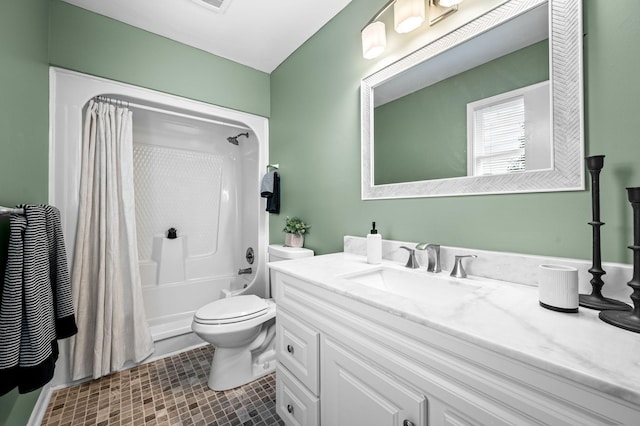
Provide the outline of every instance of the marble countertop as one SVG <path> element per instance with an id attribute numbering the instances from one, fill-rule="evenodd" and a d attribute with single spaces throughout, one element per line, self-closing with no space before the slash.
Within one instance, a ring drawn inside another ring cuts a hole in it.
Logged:
<path id="1" fill-rule="evenodd" d="M 376 269 L 381 266 L 367 264 L 364 256 L 346 253 L 336 253 L 327 255 L 273 263 L 268 265 L 273 269 L 310 282 L 318 286 L 378 308 L 411 321 L 427 326 L 529 364 L 634 404 L 640 405 L 640 335 L 607 324 L 598 319 L 598 311 L 580 308 L 578 314 L 565 314 L 542 308 L 538 303 L 538 287 L 483 278 L 479 280 L 469 277 L 472 282 L 483 284 L 457 302 L 444 304 L 433 300 L 416 300 L 392 294 L 345 279 L 342 275 Z M 383 260 L 382 266 L 405 269 L 399 262 Z M 415 271 L 427 272 L 423 268 Z"/>

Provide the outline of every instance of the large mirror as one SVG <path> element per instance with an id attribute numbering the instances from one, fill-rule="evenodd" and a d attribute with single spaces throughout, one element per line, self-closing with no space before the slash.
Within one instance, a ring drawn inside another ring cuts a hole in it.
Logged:
<path id="1" fill-rule="evenodd" d="M 583 166 L 581 0 L 510 0 L 400 60 L 363 79 L 361 86 L 362 128 L 362 199 L 422 197 L 500 193 L 584 190 Z"/>

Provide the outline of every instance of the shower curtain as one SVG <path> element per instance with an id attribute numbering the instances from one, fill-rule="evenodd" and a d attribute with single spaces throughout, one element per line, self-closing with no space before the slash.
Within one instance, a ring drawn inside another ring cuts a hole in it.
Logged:
<path id="1" fill-rule="evenodd" d="M 130 109 L 104 102 L 91 100 L 87 109 L 84 123 L 78 223 L 72 274 L 73 298 L 77 315 L 78 333 L 71 345 L 71 365 L 73 380 L 89 376 L 97 378 L 122 369 L 127 361 L 139 362 L 151 354 L 153 350 L 153 340 L 145 317 L 139 272 L 136 236 L 133 171 L 132 114 Z"/>

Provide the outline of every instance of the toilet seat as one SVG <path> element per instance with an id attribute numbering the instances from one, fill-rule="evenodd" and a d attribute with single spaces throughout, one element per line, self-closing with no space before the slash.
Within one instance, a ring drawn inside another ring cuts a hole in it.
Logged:
<path id="1" fill-rule="evenodd" d="M 266 300 L 254 295 L 241 295 L 217 300 L 208 304 L 197 310 L 194 316 L 194 321 L 203 324 L 218 325 L 227 324 L 245 321 L 265 315 L 268 310 L 270 305 Z"/>

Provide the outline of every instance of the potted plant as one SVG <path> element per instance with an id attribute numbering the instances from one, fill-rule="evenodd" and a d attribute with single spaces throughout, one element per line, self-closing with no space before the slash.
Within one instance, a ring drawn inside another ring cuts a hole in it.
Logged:
<path id="1" fill-rule="evenodd" d="M 305 224 L 302 220 L 297 217 L 288 217 L 287 215 L 285 222 L 285 226 L 283 230 L 286 234 L 285 235 L 285 246 L 290 247 L 302 247 L 304 243 L 304 235 L 309 231 L 310 225 Z"/>

